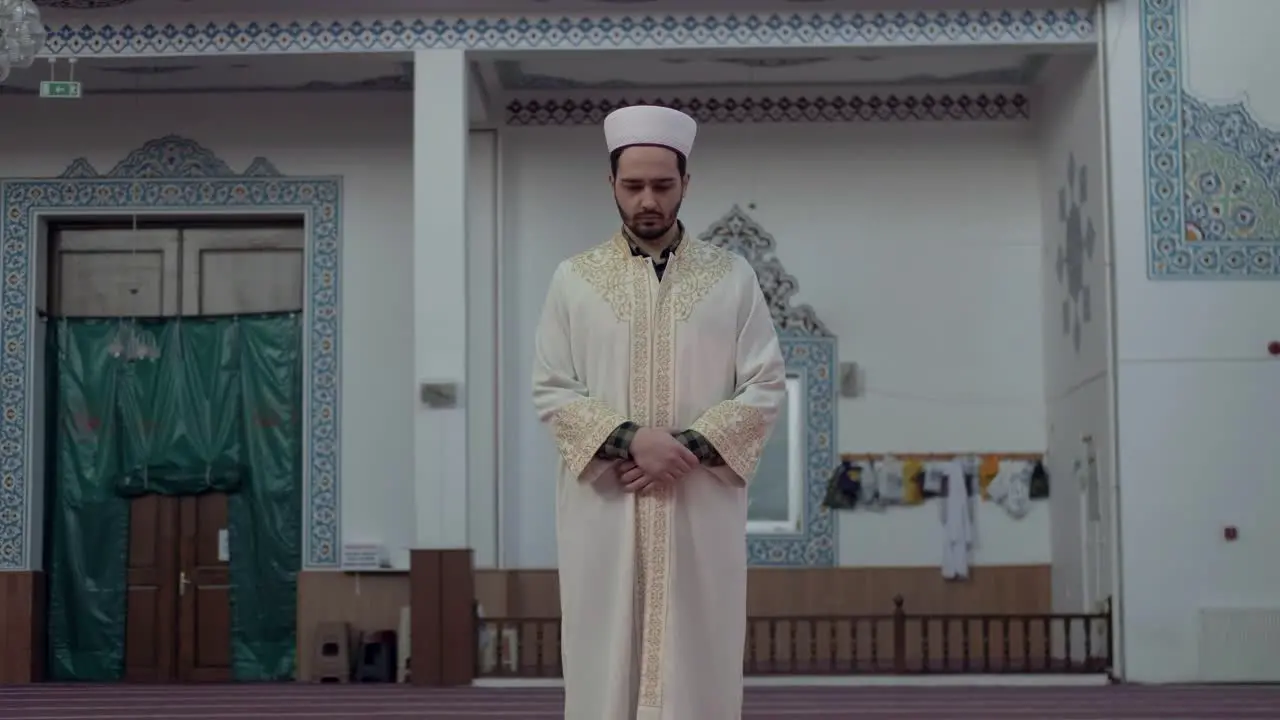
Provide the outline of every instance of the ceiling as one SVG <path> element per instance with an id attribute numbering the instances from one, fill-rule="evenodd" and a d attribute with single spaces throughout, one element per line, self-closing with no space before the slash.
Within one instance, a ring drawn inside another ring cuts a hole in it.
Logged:
<path id="1" fill-rule="evenodd" d="M 410 54 L 377 54 L 210 56 L 171 58 L 82 58 L 74 66 L 74 79 L 81 81 L 85 93 L 156 93 L 238 91 L 410 90 L 412 86 L 409 70 L 412 64 Z M 15 70 L 0 88 L 3 93 L 36 91 L 43 80 L 68 79 L 69 65 L 63 60 L 56 64 L 56 79 L 51 75 L 49 64 L 38 60 L 29 70 Z"/>
<path id="2" fill-rule="evenodd" d="M 841 86 L 846 87 L 907 86 L 1024 87 L 1033 84 L 1048 57 L 1010 48 L 955 48 L 948 50 L 895 49 L 886 51 L 821 51 L 809 50 L 660 52 L 656 51 L 475 53 L 473 78 L 488 96 L 645 89 L 671 91 L 694 88 L 789 87 Z M 242 91 L 411 90 L 412 64 L 409 54 L 381 54 L 279 55 L 167 58 L 90 58 L 77 61 L 74 70 L 86 93 L 152 93 Z M 44 61 L 27 70 L 16 70 L 0 89 L 5 93 L 35 92 L 42 80 L 55 79 Z M 61 60 L 55 67 L 56 79 L 67 79 L 68 64 Z"/>
<path id="3" fill-rule="evenodd" d="M 608 89 L 773 86 L 975 86 L 1026 86 L 1032 84 L 1048 57 L 1012 48 L 953 49 L 943 51 L 898 49 L 890 52 L 867 50 L 835 52 L 829 50 L 717 51 L 681 52 L 621 51 L 596 57 L 584 63 L 580 53 L 527 53 L 522 56 L 496 56 L 491 59 L 493 85 L 513 93 Z"/>

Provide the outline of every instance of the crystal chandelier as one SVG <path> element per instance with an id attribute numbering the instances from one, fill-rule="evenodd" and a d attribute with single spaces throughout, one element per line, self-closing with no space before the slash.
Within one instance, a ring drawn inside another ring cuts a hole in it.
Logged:
<path id="1" fill-rule="evenodd" d="M 33 0 L 0 0 L 0 83 L 7 78 L 12 68 L 28 68 L 34 63 L 36 56 L 44 46 L 47 34 L 38 9 Z"/>
<path id="2" fill-rule="evenodd" d="M 107 354 L 116 359 L 122 359 L 126 362 L 132 362 L 158 359 L 161 353 L 155 337 L 152 333 L 140 330 L 134 322 L 122 320 L 117 327 L 117 331 L 107 349 Z"/>

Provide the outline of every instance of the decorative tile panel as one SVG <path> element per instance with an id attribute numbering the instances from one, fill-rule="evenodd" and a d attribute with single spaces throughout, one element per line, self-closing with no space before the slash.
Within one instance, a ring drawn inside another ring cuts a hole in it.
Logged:
<path id="1" fill-rule="evenodd" d="M 670 107 L 687 113 L 700 123 L 970 121 L 1027 120 L 1031 117 L 1028 97 L 1018 93 L 995 92 L 988 94 L 928 94 L 769 96 L 708 97 L 704 96 L 602 99 L 516 99 L 507 104 L 505 116 L 506 124 L 520 126 L 600 124 L 610 111 L 630 105 L 656 105 Z"/>
<path id="2" fill-rule="evenodd" d="M 1066 291 L 1061 306 L 1063 335 L 1070 337 L 1074 351 L 1078 354 L 1081 348 L 1083 328 L 1092 322 L 1092 286 L 1085 281 L 1085 269 L 1094 256 L 1098 243 L 1097 233 L 1089 212 L 1096 201 L 1091 195 L 1090 169 L 1084 164 L 1078 163 L 1074 153 L 1069 153 L 1064 175 L 1064 183 L 1058 190 L 1058 222 L 1062 229 L 1062 237 L 1057 249 L 1055 269 L 1058 284 Z"/>
<path id="3" fill-rule="evenodd" d="M 0 180 L 0 266 L 3 270 L 0 364 L 0 571 L 32 568 L 30 537 L 41 525 L 31 514 L 30 483 L 33 417 L 34 333 L 36 319 L 32 285 L 38 268 L 35 258 L 39 217 L 99 213 L 252 213 L 264 210 L 301 213 L 305 217 L 308 302 L 304 311 L 307 341 L 305 443 L 307 458 L 304 469 L 304 565 L 309 568 L 338 567 L 340 538 L 340 285 L 342 229 L 342 179 L 282 176 L 267 159 L 257 157 L 243 173 L 236 173 L 223 160 L 189 139 L 171 136 L 148 142 L 102 175 L 85 158 L 74 160 L 58 178 Z"/>
<path id="4" fill-rule="evenodd" d="M 163 56 L 186 55 L 373 52 L 400 52 L 438 48 L 493 50 L 784 47 L 837 47 L 1066 44 L 1093 45 L 1096 41 L 1095 10 L 1087 5 L 1078 8 L 917 11 L 730 13 L 671 14 L 459 16 L 429 15 L 274 18 L 213 19 L 171 23 L 131 22 L 52 24 L 46 52 L 59 56 Z"/>
<path id="5" fill-rule="evenodd" d="M 1280 132 L 1261 126 L 1242 103 L 1212 104 L 1194 97 L 1183 86 L 1181 61 L 1186 50 L 1180 39 L 1180 0 L 1144 0 L 1142 6 L 1142 58 L 1149 278 L 1160 280 L 1188 279 L 1273 280 L 1280 276 Z"/>
<path id="6" fill-rule="evenodd" d="M 750 535 L 747 540 L 749 563 L 755 566 L 784 566 L 827 567 L 836 565 L 836 525 L 833 514 L 822 502 L 828 476 L 838 463 L 834 443 L 836 436 L 836 390 L 837 340 L 808 304 L 793 304 L 792 300 L 799 288 L 797 279 L 787 272 L 777 256 L 775 239 L 735 205 L 728 213 L 704 232 L 699 239 L 735 252 L 745 257 L 755 270 L 775 324 L 788 372 L 802 379 L 805 392 L 806 485 L 801 532 L 793 534 Z"/>

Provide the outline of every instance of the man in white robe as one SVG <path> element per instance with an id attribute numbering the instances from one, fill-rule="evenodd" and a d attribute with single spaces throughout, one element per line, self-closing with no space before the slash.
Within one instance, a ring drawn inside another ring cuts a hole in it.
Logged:
<path id="1" fill-rule="evenodd" d="M 769 309 L 753 270 L 743 257 L 688 236 L 676 217 L 690 180 L 685 169 L 697 128 L 692 118 L 669 108 L 638 106 L 615 111 L 604 122 L 612 169 L 610 180 L 624 227 L 608 241 L 561 263 L 554 274 L 536 336 L 532 398 L 542 421 L 549 425 L 559 450 L 557 528 L 567 720 L 738 720 L 741 716 L 745 632 L 747 488 L 785 395 L 785 367 Z"/>

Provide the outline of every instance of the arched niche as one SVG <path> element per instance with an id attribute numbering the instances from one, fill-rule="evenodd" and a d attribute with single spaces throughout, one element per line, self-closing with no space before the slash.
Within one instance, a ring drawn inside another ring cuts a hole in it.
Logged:
<path id="1" fill-rule="evenodd" d="M 798 416 L 794 424 L 790 413 L 784 413 L 785 421 L 779 423 L 761 461 L 761 473 L 753 482 L 752 493 L 769 493 L 775 501 L 779 498 L 778 482 L 786 487 L 786 507 L 769 517 L 752 518 L 748 527 L 748 562 L 755 566 L 832 566 L 836 564 L 835 517 L 822 503 L 827 480 L 837 462 L 836 439 L 836 396 L 837 338 L 818 317 L 812 306 L 792 302 L 799 288 L 796 278 L 788 273 L 777 256 L 775 239 L 736 205 L 699 237 L 704 241 L 733 251 L 745 257 L 755 270 L 775 324 L 787 367 L 789 388 L 798 393 L 798 400 L 787 404 Z M 798 486 L 789 480 L 801 476 Z M 771 502 L 772 508 L 782 508 L 778 502 Z M 753 511 L 759 505 L 753 496 Z"/>
<path id="2" fill-rule="evenodd" d="M 79 216 L 126 215 L 210 215 L 297 214 L 305 223 L 307 276 L 304 315 L 305 382 L 303 508 L 303 564 L 306 569 L 338 568 L 340 556 L 340 351 L 342 208 L 342 178 L 284 176 L 266 158 L 256 158 L 240 172 L 193 140 L 175 135 L 147 141 L 103 174 L 85 158 L 76 159 L 56 178 L 0 178 L 0 260 L 5 283 L 0 298 L 0 375 L 3 440 L 0 444 L 0 570 L 28 570 L 39 565 L 34 538 L 43 530 L 34 495 L 43 489 L 35 454 L 42 452 L 39 437 L 43 430 L 36 420 L 42 390 L 35 294 L 41 233 L 47 221 Z"/>

